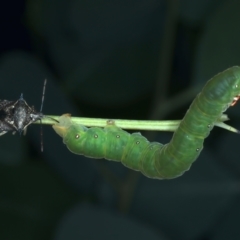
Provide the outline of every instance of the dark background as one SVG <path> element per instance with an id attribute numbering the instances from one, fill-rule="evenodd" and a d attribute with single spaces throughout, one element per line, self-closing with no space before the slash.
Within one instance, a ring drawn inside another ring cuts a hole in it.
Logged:
<path id="1" fill-rule="evenodd" d="M 165 0 L 111 1 L 43 0 L 27 1 L 15 0 L 2 3 L 0 10 L 0 99 L 17 100 L 22 92 L 26 101 L 40 110 L 43 81 L 46 77 L 48 80 L 43 110 L 44 114 L 55 115 L 70 113 L 75 116 L 119 119 L 181 119 L 192 100 L 209 78 L 231 66 L 240 64 L 240 2 L 236 0 Z M 70 153 L 50 126 L 43 126 L 43 136 L 44 152 L 40 152 L 41 141 L 39 125 L 31 125 L 25 137 L 8 133 L 0 138 L 0 240 L 52 239 L 59 240 L 92 239 L 112 239 L 211 240 L 240 239 L 240 191 L 239 136 L 224 130 L 216 128 L 206 140 L 204 149 L 190 170 L 181 177 L 173 180 L 152 180 L 126 168 L 119 163 L 90 159 Z M 164 132 L 142 133 L 151 140 L 167 143 L 173 134 Z M 230 124 L 240 128 L 240 104 L 229 110 Z"/>

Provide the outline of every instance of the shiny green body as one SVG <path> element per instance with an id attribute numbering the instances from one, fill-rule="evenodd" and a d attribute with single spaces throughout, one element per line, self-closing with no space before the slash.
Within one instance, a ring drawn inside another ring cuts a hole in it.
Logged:
<path id="1" fill-rule="evenodd" d="M 54 130 L 62 137 L 69 150 L 76 154 L 79 154 L 94 158 L 104 158 L 115 161 L 120 161 L 127 167 L 141 172 L 148 177 L 162 179 L 170 179 L 180 176 L 191 167 L 191 165 L 197 158 L 203 148 L 204 139 L 208 136 L 215 123 L 226 109 L 231 105 L 234 100 L 240 93 L 240 67 L 232 67 L 217 75 L 208 81 L 202 91 L 197 95 L 173 136 L 171 140 L 168 144 L 164 145 L 154 142 L 151 143 L 139 133 L 130 134 L 111 123 L 104 128 L 94 127 L 90 128 L 72 123 L 69 115 L 64 115 L 60 118 L 59 122 L 53 126 Z"/>

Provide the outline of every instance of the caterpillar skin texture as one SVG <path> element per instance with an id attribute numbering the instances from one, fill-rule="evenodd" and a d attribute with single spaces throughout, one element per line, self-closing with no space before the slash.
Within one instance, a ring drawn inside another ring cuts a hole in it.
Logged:
<path id="1" fill-rule="evenodd" d="M 97 158 L 104 158 L 115 161 L 120 161 L 127 167 L 141 172 L 148 177 L 160 179 L 170 179 L 180 176 L 191 167 L 192 163 L 196 160 L 203 148 L 204 139 L 208 136 L 214 125 L 226 109 L 238 100 L 240 92 L 240 67 L 235 66 L 220 73 L 208 81 L 200 93 L 195 98 L 169 143 L 165 145 L 155 142 L 151 143 L 139 133 L 130 134 L 114 125 L 107 125 L 104 129 L 96 127 L 88 128 L 84 126 L 72 123 L 69 115 L 64 115 L 60 117 L 59 122 L 53 126 L 54 130 L 62 137 L 69 150 L 76 154 L 84 155 L 88 157 Z"/>

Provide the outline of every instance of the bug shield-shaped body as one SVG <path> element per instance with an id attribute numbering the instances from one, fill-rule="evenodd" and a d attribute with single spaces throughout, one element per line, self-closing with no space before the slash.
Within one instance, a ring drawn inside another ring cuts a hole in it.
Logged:
<path id="1" fill-rule="evenodd" d="M 1 100 L 0 101 L 0 136 L 8 132 L 8 131 L 12 131 L 16 129 L 13 127 L 13 123 L 14 105 L 15 101 Z"/>
<path id="2" fill-rule="evenodd" d="M 39 113 L 35 111 L 34 107 L 30 107 L 23 98 L 23 96 L 21 93 L 20 99 L 15 102 L 14 106 L 13 117 L 13 127 L 20 133 L 28 127 L 26 126 L 28 126 L 34 122 L 43 118 L 43 115 L 40 111 Z"/>

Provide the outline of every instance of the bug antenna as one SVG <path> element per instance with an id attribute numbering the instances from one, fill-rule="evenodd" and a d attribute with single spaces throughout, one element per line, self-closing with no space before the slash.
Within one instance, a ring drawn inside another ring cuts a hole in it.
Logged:
<path id="1" fill-rule="evenodd" d="M 42 123 L 41 119 L 40 118 L 41 128 L 40 134 L 41 138 L 41 152 L 43 152 L 43 136 Z"/>
<path id="2" fill-rule="evenodd" d="M 45 98 L 45 94 L 47 79 L 45 79 L 43 87 L 42 100 L 41 102 L 40 113 L 42 113 L 44 98 Z M 43 134 L 42 121 L 40 117 L 40 122 L 41 130 L 40 128 L 41 143 L 41 152 L 43 152 Z"/>
<path id="3" fill-rule="evenodd" d="M 47 79 L 45 79 L 43 89 L 42 100 L 40 110 L 40 112 L 42 112 L 44 99 L 45 97 L 45 93 L 46 87 Z"/>

